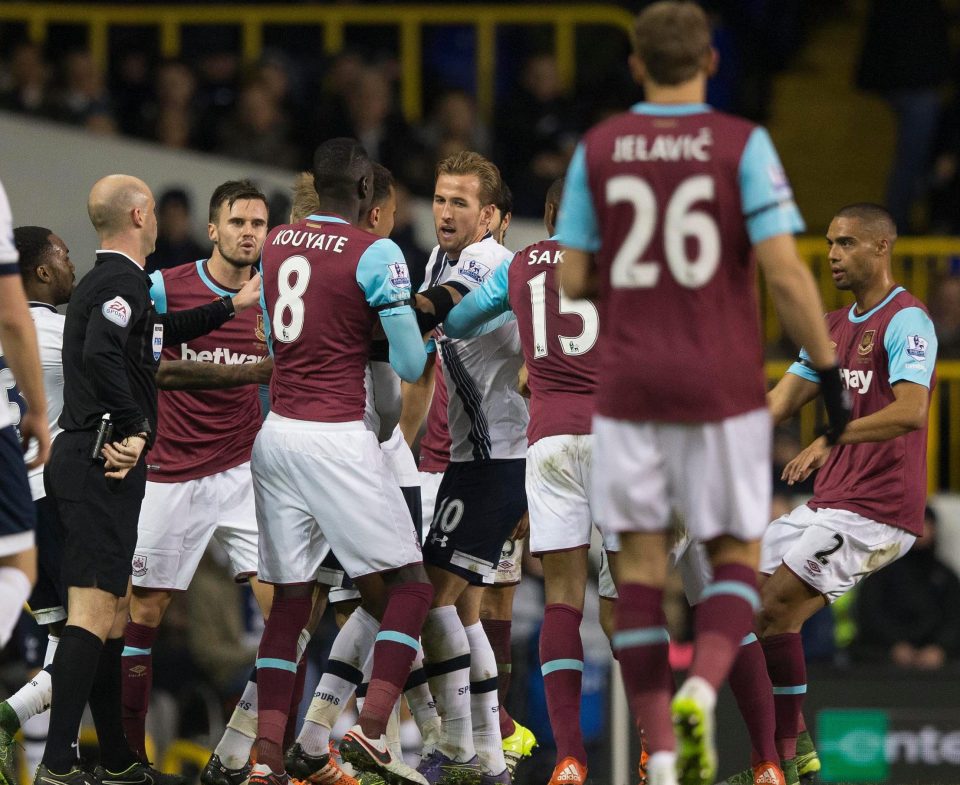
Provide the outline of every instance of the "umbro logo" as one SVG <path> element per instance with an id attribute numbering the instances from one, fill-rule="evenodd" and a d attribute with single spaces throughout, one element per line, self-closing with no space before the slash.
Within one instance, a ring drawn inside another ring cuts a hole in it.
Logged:
<path id="1" fill-rule="evenodd" d="M 128 669 L 129 673 L 137 677 L 143 676 L 148 669 L 146 665 L 137 665 Z"/>

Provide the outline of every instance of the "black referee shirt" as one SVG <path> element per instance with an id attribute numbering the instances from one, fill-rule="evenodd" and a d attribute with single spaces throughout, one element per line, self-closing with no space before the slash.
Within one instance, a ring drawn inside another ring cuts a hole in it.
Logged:
<path id="1" fill-rule="evenodd" d="M 157 389 L 155 377 L 163 345 L 188 341 L 215 329 L 234 315 L 232 303 L 217 299 L 206 306 L 158 315 L 149 294 L 151 282 L 143 269 L 127 255 L 114 251 L 98 251 L 95 266 L 77 285 L 67 310 L 63 339 L 64 407 L 59 422 L 65 431 L 95 431 L 104 413 L 109 413 L 118 439 L 143 431 L 149 434 L 148 447 L 154 442 L 157 417 Z"/>

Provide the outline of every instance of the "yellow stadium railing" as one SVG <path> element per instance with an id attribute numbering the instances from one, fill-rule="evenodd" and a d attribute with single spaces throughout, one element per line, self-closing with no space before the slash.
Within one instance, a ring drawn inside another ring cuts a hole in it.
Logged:
<path id="1" fill-rule="evenodd" d="M 937 382 L 930 400 L 927 458 L 928 491 L 947 490 L 960 493 L 960 360 L 945 360 L 937 363 L 936 370 Z M 799 429 L 801 442 L 804 447 L 814 439 L 818 429 L 824 422 L 822 408 L 817 401 L 805 407 L 799 414 Z M 771 361 L 766 364 L 767 383 L 771 386 L 782 377 L 791 363 L 787 361 Z"/>
<path id="2" fill-rule="evenodd" d="M 565 86 L 572 86 L 576 72 L 576 28 L 587 24 L 618 28 L 626 38 L 632 31 L 632 16 L 626 9 L 605 5 L 465 5 L 448 4 L 426 5 L 217 5 L 152 6 L 140 4 L 66 4 L 35 2 L 0 3 L 0 21 L 26 23 L 31 40 L 43 44 L 51 24 L 85 26 L 88 31 L 88 45 L 97 63 L 105 68 L 108 62 L 110 28 L 121 26 L 156 26 L 160 53 L 168 58 L 180 55 L 183 26 L 190 25 L 223 25 L 240 27 L 242 56 L 246 63 L 256 62 L 263 51 L 264 26 L 321 25 L 323 53 L 333 56 L 343 48 L 346 26 L 396 26 L 399 32 L 400 86 L 402 108 L 408 120 L 417 121 L 423 114 L 421 34 L 424 26 L 443 24 L 472 26 L 476 34 L 477 101 L 482 115 L 489 119 L 493 113 L 496 60 L 496 31 L 499 26 L 551 26 L 561 80 Z"/>

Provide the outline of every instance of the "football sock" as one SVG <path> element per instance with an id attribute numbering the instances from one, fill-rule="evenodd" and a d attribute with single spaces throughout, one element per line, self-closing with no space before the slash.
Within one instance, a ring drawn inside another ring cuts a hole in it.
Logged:
<path id="1" fill-rule="evenodd" d="M 137 755 L 130 747 L 125 737 L 122 718 L 121 683 L 121 664 L 124 641 L 123 637 L 107 638 L 102 648 L 95 677 L 88 700 L 96 729 L 100 753 L 100 764 L 109 772 L 122 772 L 137 761 Z"/>
<path id="2" fill-rule="evenodd" d="M 224 766 L 231 769 L 239 769 L 245 765 L 249 757 L 251 747 L 256 736 L 258 711 L 257 696 L 257 672 L 255 666 L 234 709 L 223 735 L 215 750 L 215 754 L 219 757 Z"/>
<path id="3" fill-rule="evenodd" d="M 416 655 L 409 675 L 404 686 L 404 695 L 414 720 L 421 732 L 422 736 L 426 737 L 428 732 L 438 727 L 440 721 L 435 702 L 427 681 L 422 650 L 419 650 Z"/>
<path id="4" fill-rule="evenodd" d="M 515 732 L 515 723 L 505 707 L 511 677 L 512 665 L 511 636 L 512 620 L 492 619 L 480 619 L 495 656 L 497 664 L 498 678 L 499 719 L 501 736 L 505 739 Z"/>
<path id="5" fill-rule="evenodd" d="M 729 684 L 748 730 L 751 742 L 751 766 L 766 761 L 775 762 L 780 759 L 775 745 L 776 719 L 773 693 L 762 647 L 754 633 L 749 633 L 743 640 L 729 675 Z"/>
<path id="6" fill-rule="evenodd" d="M 540 660 L 549 717 L 556 744 L 556 764 L 568 757 L 573 757 L 583 765 L 587 765 L 587 756 L 585 751 L 580 723 L 580 712 L 584 658 L 580 627 L 583 617 L 580 611 L 570 605 L 555 603 L 546 606 L 539 641 Z"/>
<path id="7" fill-rule="evenodd" d="M 331 729 L 342 712 L 350 696 L 362 682 L 364 662 L 372 655 L 375 639 L 381 624 L 362 607 L 358 607 L 350 616 L 334 640 L 325 670 L 315 690 L 297 741 L 308 755 L 318 756 L 327 752 Z"/>
<path id="8" fill-rule="evenodd" d="M 759 606 L 759 596 L 756 589 L 756 574 L 752 568 L 741 564 L 725 564 L 714 567 L 714 579 L 705 589 L 695 609 L 695 632 L 694 655 L 689 675 L 703 678 L 717 692 L 727 676 L 744 638 L 752 629 L 754 612 Z"/>
<path id="9" fill-rule="evenodd" d="M 122 653 L 122 686 L 123 726 L 128 744 L 141 760 L 147 760 L 145 748 L 145 722 L 152 685 L 152 648 L 160 629 L 137 623 L 129 620 L 124 631 L 124 645 Z"/>
<path id="10" fill-rule="evenodd" d="M 419 636 L 433 596 L 433 586 L 427 582 L 409 582 L 389 587 L 387 603 L 374 646 L 373 667 L 364 705 L 358 721 L 367 738 L 377 738 L 385 732 L 388 719 L 401 693 L 415 656 L 420 647 Z"/>
<path id="11" fill-rule="evenodd" d="M 776 719 L 776 745 L 781 759 L 787 760 L 795 757 L 802 707 L 807 688 L 806 679 L 806 668 L 800 633 L 784 633 L 764 638 L 761 643 L 766 660 L 766 665 L 773 688 Z"/>
<path id="12" fill-rule="evenodd" d="M 267 766 L 275 773 L 282 773 L 284 769 L 282 744 L 297 671 L 297 644 L 299 634 L 308 620 L 312 604 L 311 597 L 287 597 L 275 595 L 259 648 L 257 662 L 258 705 L 259 709 L 257 736 L 252 755 L 255 762 Z"/>
<path id="13" fill-rule="evenodd" d="M 498 682 L 496 657 L 480 622 L 464 627 L 470 647 L 470 697 L 472 726 L 475 748 L 482 767 L 490 774 L 497 775 L 507 769 L 503 754 L 498 713 L 499 699 L 497 689 Z"/>
<path id="14" fill-rule="evenodd" d="M 430 609 L 422 633 L 425 661 L 424 668 L 441 720 L 441 737 L 437 749 L 451 759 L 463 762 L 470 760 L 476 755 L 472 731 L 470 695 L 469 691 L 470 673 L 470 645 L 455 607 L 451 605 Z"/>
<path id="15" fill-rule="evenodd" d="M 12 718 L 16 724 L 13 730 L 24 725 L 30 719 L 44 712 L 49 708 L 52 692 L 52 680 L 49 665 L 36 674 L 30 681 L 25 684 L 14 694 L 7 699 L 6 704 L 14 715 Z M 3 727 L 9 729 L 8 725 L 9 721 L 6 716 L 1 715 Z"/>
<path id="16" fill-rule="evenodd" d="M 624 583 L 619 588 L 619 596 L 615 613 L 615 629 L 611 646 L 616 650 L 621 667 L 626 691 L 637 725 L 637 731 L 644 731 L 651 757 L 658 752 L 672 752 L 675 748 L 674 731 L 672 727 L 670 705 L 673 689 L 673 679 L 668 660 L 669 635 L 666 626 L 666 619 L 662 606 L 664 590 L 639 583 Z"/>
<path id="17" fill-rule="evenodd" d="M 65 774 L 72 770 L 78 763 L 76 744 L 81 720 L 97 671 L 103 642 L 95 635 L 80 626 L 66 625 L 62 633 L 51 673 L 52 679 L 52 689 L 57 695 L 57 700 L 51 703 L 50 725 L 47 744 L 43 757 L 43 763 L 52 773 Z"/>

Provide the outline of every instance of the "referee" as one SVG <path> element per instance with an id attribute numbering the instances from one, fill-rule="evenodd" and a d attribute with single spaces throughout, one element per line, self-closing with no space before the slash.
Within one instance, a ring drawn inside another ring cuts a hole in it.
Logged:
<path id="1" fill-rule="evenodd" d="M 149 282 L 143 268 L 158 235 L 153 194 L 145 183 L 131 176 L 111 175 L 96 182 L 88 198 L 88 213 L 100 240 L 95 266 L 78 284 L 67 312 L 63 339 L 64 403 L 60 433 L 44 476 L 48 491 L 56 500 L 65 535 L 63 545 L 63 585 L 67 588 L 68 616 L 53 663 L 51 719 L 46 751 L 36 774 L 35 785 L 90 785 L 98 781 L 112 785 L 180 785 L 184 778 L 159 773 L 132 754 L 121 725 L 120 664 L 128 603 L 130 573 L 146 476 L 145 455 L 156 431 L 157 391 L 155 376 L 163 346 L 188 340 L 216 329 L 239 311 L 259 302 L 259 277 L 253 278 L 234 298 L 224 297 L 193 310 L 157 315 L 149 296 Z M 92 777 L 78 767 L 76 740 L 85 703 L 89 702 L 100 745 L 100 765 Z"/>

